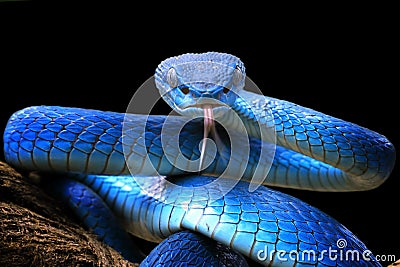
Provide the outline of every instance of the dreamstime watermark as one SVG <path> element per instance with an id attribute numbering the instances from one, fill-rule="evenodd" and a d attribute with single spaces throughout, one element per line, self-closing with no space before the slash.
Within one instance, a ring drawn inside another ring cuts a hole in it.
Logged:
<path id="1" fill-rule="evenodd" d="M 313 250 L 311 249 L 299 251 L 297 250 L 292 250 L 288 251 L 284 250 L 270 249 L 266 244 L 264 249 L 258 250 L 256 255 L 258 260 L 264 262 L 264 261 L 271 262 L 269 261 L 280 262 L 320 262 L 326 260 L 343 262 L 362 261 L 368 262 L 373 261 L 395 261 L 396 255 L 376 255 L 374 256 L 370 250 L 366 250 L 362 251 L 355 249 L 347 248 L 347 243 L 346 239 L 341 238 L 336 241 L 336 248 L 329 247 L 320 251 Z"/>
<path id="2" fill-rule="evenodd" d="M 196 61 L 176 65 L 172 68 L 149 78 L 143 85 L 136 90 L 128 106 L 123 125 L 122 134 L 123 152 L 128 169 L 139 186 L 150 195 L 165 203 L 178 204 L 175 197 L 167 196 L 167 192 L 181 192 L 181 195 L 198 195 L 200 191 L 216 192 L 208 196 L 211 201 L 220 198 L 229 192 L 239 181 L 243 177 L 250 181 L 249 188 L 250 193 L 259 187 L 265 180 L 272 164 L 276 146 L 276 138 L 275 125 L 266 123 L 273 120 L 272 112 L 264 107 L 261 123 L 256 120 L 252 126 L 262 139 L 269 142 L 249 142 L 248 127 L 240 117 L 238 112 L 229 105 L 230 98 L 240 98 L 243 106 L 247 106 L 250 116 L 260 116 L 247 98 L 242 96 L 243 91 L 235 87 L 229 80 L 230 74 L 235 74 L 236 68 L 218 62 L 206 61 L 202 62 Z M 191 187 L 184 187 L 170 182 L 164 179 L 166 175 L 199 174 L 208 168 L 219 175 L 213 182 L 204 185 Z M 201 127 L 209 115 L 204 111 L 204 107 L 212 107 L 211 116 L 213 121 L 225 130 L 223 135 L 229 139 L 228 145 L 217 138 L 205 139 Z M 219 91 L 219 96 L 226 101 L 221 101 L 218 96 L 210 97 L 204 97 L 196 91 L 182 93 L 181 88 L 200 85 L 204 87 L 225 88 L 225 93 Z M 157 116 L 151 115 L 154 106 L 162 99 L 173 107 L 170 113 Z M 246 84 L 246 94 L 250 92 L 262 95 L 261 90 L 247 77 L 243 76 L 243 84 Z M 185 76 L 186 70 L 195 70 L 196 75 Z M 173 79 L 173 87 L 169 87 L 167 80 Z M 153 182 L 149 179 L 140 177 L 154 177 Z M 201 154 L 195 152 L 197 145 Z M 187 101 L 181 101 L 188 94 Z M 169 76 L 179 74 L 179 78 Z M 200 149 L 204 145 L 205 149 Z"/>

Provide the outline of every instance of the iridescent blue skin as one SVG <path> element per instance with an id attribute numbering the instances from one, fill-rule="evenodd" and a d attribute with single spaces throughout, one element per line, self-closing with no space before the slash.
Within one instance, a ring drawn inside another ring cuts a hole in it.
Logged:
<path id="1" fill-rule="evenodd" d="M 8 162 L 16 167 L 47 173 L 51 182 L 47 183 L 50 190 L 65 200 L 89 228 L 118 250 L 127 258 L 134 260 L 141 259 L 122 229 L 150 241 L 159 242 L 171 235 L 143 262 L 143 266 L 161 263 L 172 266 L 180 263 L 179 255 L 196 262 L 217 258 L 215 253 L 207 254 L 190 253 L 191 243 L 181 242 L 185 235 L 189 241 L 204 245 L 202 237 L 192 237 L 194 232 L 210 238 L 264 265 L 301 266 L 381 266 L 372 255 L 369 261 L 347 261 L 325 257 L 309 261 L 295 262 L 289 258 L 281 263 L 276 257 L 263 259 L 256 256 L 258 252 L 266 248 L 270 251 L 299 251 L 312 250 L 319 254 L 330 248 L 338 250 L 337 239 L 346 239 L 347 245 L 342 252 L 353 250 L 362 253 L 368 251 L 364 244 L 346 228 L 334 219 L 298 199 L 263 186 L 249 194 L 247 182 L 243 181 L 219 200 L 209 202 L 209 197 L 222 191 L 224 183 L 210 191 L 199 188 L 194 195 L 185 195 L 175 191 L 158 177 L 147 177 L 150 191 L 143 192 L 132 177 L 125 163 L 124 151 L 140 159 L 148 155 L 152 165 L 156 166 L 160 175 L 170 176 L 177 184 L 190 187 L 211 181 L 213 177 L 203 176 L 190 176 L 167 161 L 160 140 L 161 128 L 165 120 L 165 116 L 150 116 L 145 131 L 136 125 L 144 118 L 139 115 L 132 115 L 127 122 L 130 130 L 124 133 L 126 140 L 134 140 L 127 145 L 122 137 L 124 114 L 63 107 L 30 107 L 15 113 L 10 119 L 4 133 L 5 155 Z M 324 191 L 346 191 L 367 190 L 377 187 L 389 176 L 394 164 L 395 152 L 393 145 L 382 135 L 354 124 L 284 101 L 247 92 L 243 88 L 245 70 L 239 59 L 231 55 L 216 53 L 184 55 L 166 60 L 159 65 L 156 72 L 156 83 L 164 99 L 181 114 L 188 116 L 203 116 L 203 109 L 194 106 L 199 100 L 201 105 L 216 98 L 227 106 L 214 105 L 214 114 L 226 122 L 228 126 L 233 125 L 231 118 L 218 110 L 231 108 L 238 113 L 250 135 L 250 152 L 249 165 L 242 180 L 250 180 L 258 157 L 261 135 L 257 128 L 258 123 L 275 127 L 277 145 L 271 169 L 264 183 L 270 185 Z M 179 140 L 182 152 L 187 158 L 198 158 L 200 154 L 198 144 L 203 137 L 202 124 L 193 120 L 180 134 Z M 226 165 L 219 155 L 204 172 L 215 176 L 220 175 Z M 220 74 L 196 68 L 196 62 L 203 62 L 207 66 L 225 66 Z M 151 175 L 144 160 L 132 170 L 134 175 Z M 172 202 L 187 203 L 187 206 L 172 206 L 154 198 L 158 194 Z M 183 230 L 193 231 L 182 233 L 176 238 L 172 235 Z M 227 258 L 239 259 L 233 251 Z M 170 68 L 175 70 L 177 79 L 171 76 Z M 139 147 L 139 140 L 144 140 L 144 148 Z M 210 251 L 209 242 L 202 251 Z M 182 121 L 181 117 L 172 117 L 177 122 Z M 266 116 L 266 109 L 270 110 L 271 117 Z M 55 180 L 56 173 L 64 177 Z M 225 141 L 226 136 L 221 132 L 221 138 Z M 164 255 L 174 255 L 173 260 Z M 239 68 L 241 75 L 234 74 Z M 206 82 L 198 82 L 203 77 Z"/>

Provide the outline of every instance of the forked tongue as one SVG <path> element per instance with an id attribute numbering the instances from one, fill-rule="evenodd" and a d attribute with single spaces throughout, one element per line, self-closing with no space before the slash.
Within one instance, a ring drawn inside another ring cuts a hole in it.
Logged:
<path id="1" fill-rule="evenodd" d="M 204 128 L 203 141 L 200 153 L 200 163 L 199 170 L 201 170 L 203 166 L 203 161 L 204 161 L 207 138 L 211 130 L 211 133 L 216 143 L 218 149 L 222 149 L 223 145 L 222 146 L 222 142 L 219 137 L 216 130 L 213 112 L 213 109 L 211 105 L 203 105 L 204 115 Z"/>

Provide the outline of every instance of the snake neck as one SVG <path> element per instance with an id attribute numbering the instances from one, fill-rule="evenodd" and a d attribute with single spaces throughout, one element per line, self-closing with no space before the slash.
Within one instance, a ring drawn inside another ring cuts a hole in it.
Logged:
<path id="1" fill-rule="evenodd" d="M 233 112 L 229 112 L 222 116 L 220 120 L 223 126 L 245 132 L 247 136 L 259 139 L 271 143 L 276 143 L 275 128 L 275 124 L 273 115 L 271 111 L 268 107 L 268 103 L 264 101 L 260 101 L 260 95 L 242 90 L 239 96 L 231 107 Z"/>

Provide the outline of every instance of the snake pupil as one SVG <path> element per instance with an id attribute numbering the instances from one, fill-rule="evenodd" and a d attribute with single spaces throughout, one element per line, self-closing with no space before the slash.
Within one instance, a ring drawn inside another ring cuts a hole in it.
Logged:
<path id="1" fill-rule="evenodd" d="M 225 87 L 223 90 L 223 93 L 226 94 L 230 91 L 230 89 Z"/>

